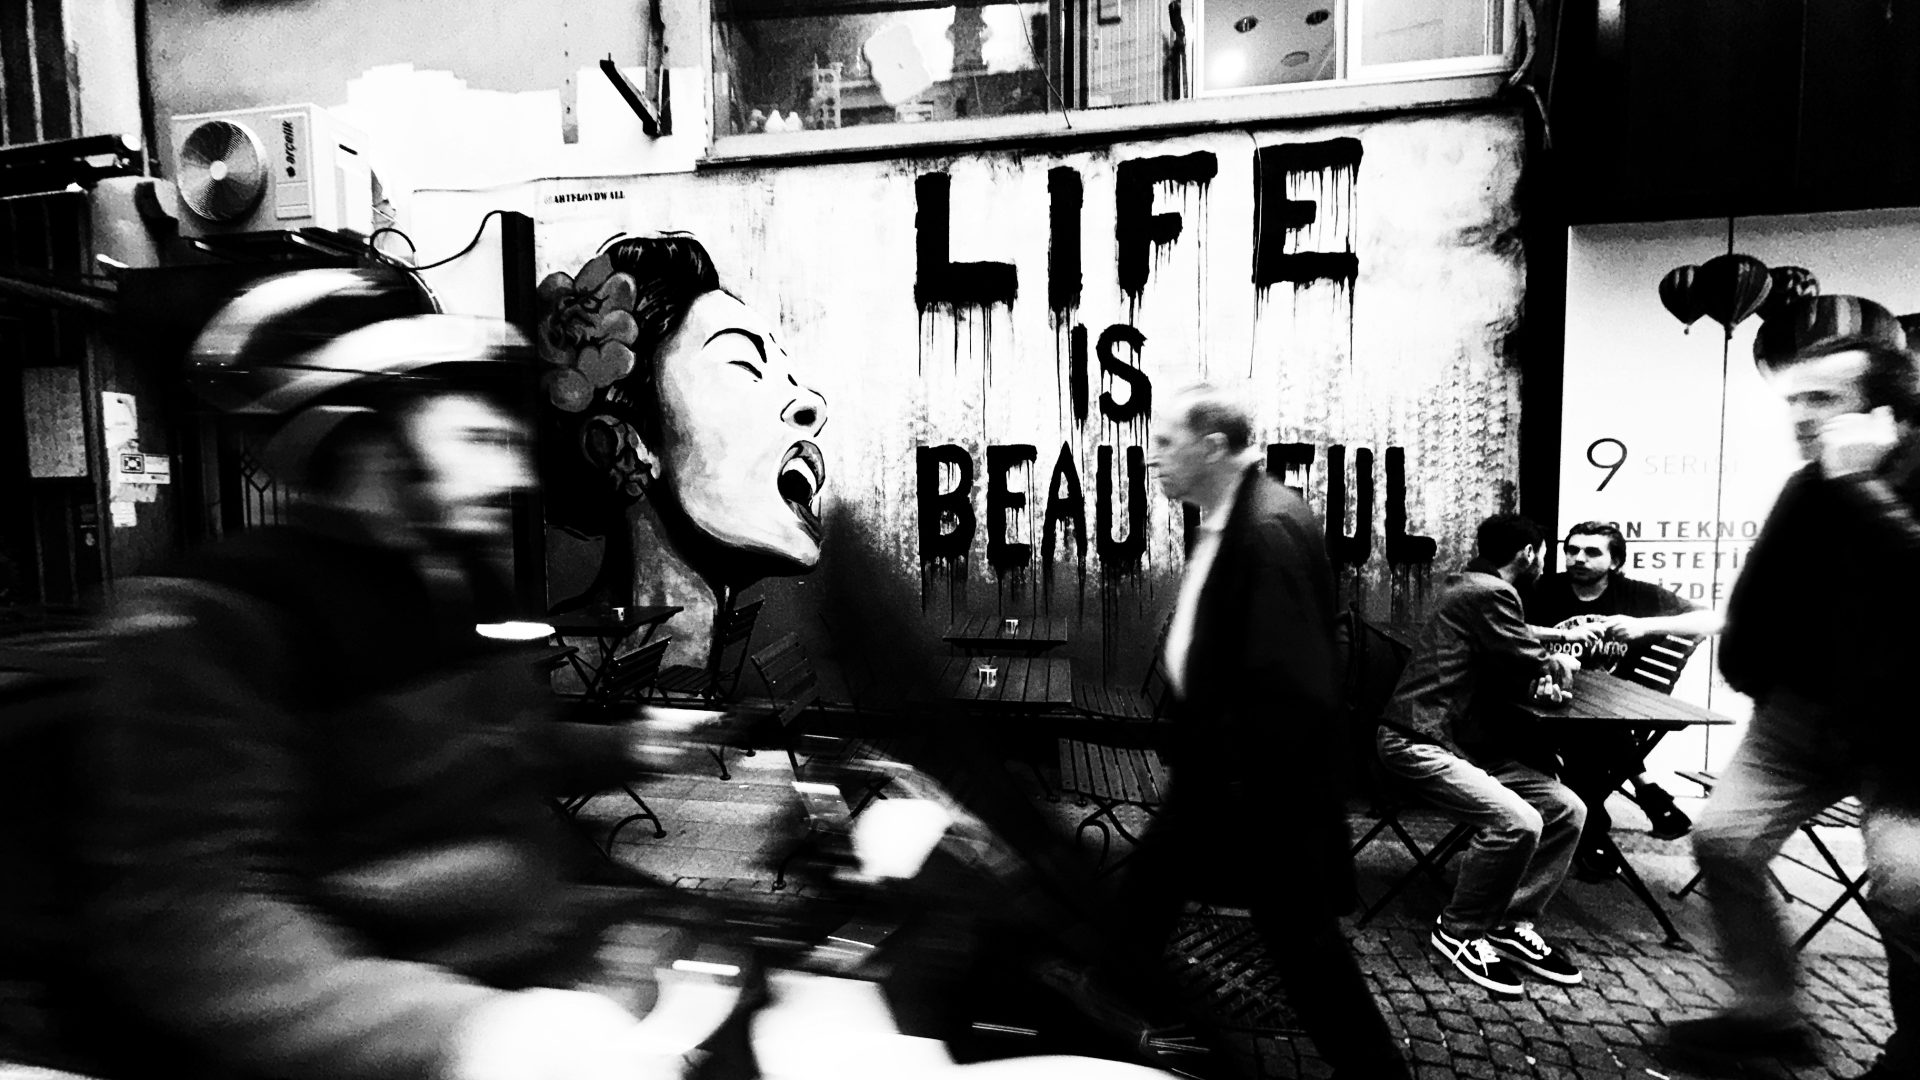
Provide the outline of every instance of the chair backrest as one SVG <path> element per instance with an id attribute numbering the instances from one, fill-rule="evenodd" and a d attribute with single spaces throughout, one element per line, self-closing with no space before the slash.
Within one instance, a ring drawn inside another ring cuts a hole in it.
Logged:
<path id="1" fill-rule="evenodd" d="M 1164 663 L 1165 645 L 1170 632 L 1173 615 L 1169 614 L 1162 622 L 1146 665 L 1146 671 L 1141 684 L 1142 697 L 1151 707 L 1151 719 L 1158 720 L 1164 718 L 1172 695 L 1171 685 L 1167 678 Z"/>
<path id="2" fill-rule="evenodd" d="M 737 685 L 748 656 L 748 647 L 764 600 L 757 600 L 748 604 L 732 608 L 723 614 L 716 629 L 709 655 L 708 669 L 717 682 L 726 683 L 720 689 L 724 696 L 730 696 Z"/>
<path id="3" fill-rule="evenodd" d="M 1614 667 L 1613 673 L 1622 678 L 1670 694 L 1689 659 L 1703 639 L 1658 633 L 1635 643 Z"/>
<path id="4" fill-rule="evenodd" d="M 819 687 L 816 672 L 796 633 L 788 633 L 753 654 L 751 658 L 754 667 L 766 685 L 770 697 L 779 707 L 777 718 L 784 728 L 819 700 Z"/>
<path id="5" fill-rule="evenodd" d="M 1336 618 L 1336 659 L 1339 666 L 1342 717 L 1347 755 L 1346 763 L 1352 780 L 1377 799 L 1384 781 L 1373 743 L 1376 730 L 1413 650 L 1411 644 L 1369 620 L 1354 606 Z"/>
<path id="6" fill-rule="evenodd" d="M 663 658 L 672 638 L 658 638 L 636 650 L 616 656 L 607 661 L 596 695 L 600 700 L 611 702 L 642 696 L 652 687 L 658 678 Z"/>

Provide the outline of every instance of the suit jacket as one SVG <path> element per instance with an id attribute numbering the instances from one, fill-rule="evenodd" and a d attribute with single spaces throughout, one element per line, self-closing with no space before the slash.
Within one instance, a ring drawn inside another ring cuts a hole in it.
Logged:
<path id="1" fill-rule="evenodd" d="M 1314 874 L 1328 878 L 1328 893 L 1337 910 L 1350 894 L 1352 871 L 1342 789 L 1334 651 L 1335 589 L 1322 526 L 1300 497 L 1251 465 L 1223 527 L 1218 550 L 1196 608 L 1185 682 L 1188 695 L 1173 705 L 1174 740 L 1169 749 L 1175 800 L 1207 802 L 1224 811 L 1251 813 L 1275 846 L 1264 857 L 1304 859 Z M 1245 834 L 1230 838 L 1236 851 L 1222 853 L 1223 859 L 1249 860 Z"/>

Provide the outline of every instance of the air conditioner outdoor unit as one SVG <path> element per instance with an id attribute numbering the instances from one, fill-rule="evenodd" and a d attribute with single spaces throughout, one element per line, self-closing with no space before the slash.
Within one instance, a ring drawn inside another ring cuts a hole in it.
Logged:
<path id="1" fill-rule="evenodd" d="M 169 166 L 179 191 L 181 231 L 191 237 L 316 228 L 370 233 L 374 227 L 375 182 L 362 135 L 334 118 L 328 110 L 312 103 L 178 116 L 172 118 Z"/>

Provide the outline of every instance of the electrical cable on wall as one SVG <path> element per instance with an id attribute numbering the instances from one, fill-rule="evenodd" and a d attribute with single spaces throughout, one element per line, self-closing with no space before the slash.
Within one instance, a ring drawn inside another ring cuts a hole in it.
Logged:
<path id="1" fill-rule="evenodd" d="M 466 255 L 477 246 L 484 232 L 488 220 L 507 211 L 497 208 L 487 212 L 482 218 L 473 236 L 465 246 L 453 254 L 442 259 L 413 267 L 417 271 L 424 271 L 446 265 Z"/>

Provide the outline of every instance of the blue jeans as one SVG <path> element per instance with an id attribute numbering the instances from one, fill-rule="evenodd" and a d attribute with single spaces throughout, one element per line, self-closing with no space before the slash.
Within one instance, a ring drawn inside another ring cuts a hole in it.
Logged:
<path id="1" fill-rule="evenodd" d="M 1455 890 L 1441 917 L 1442 926 L 1457 936 L 1480 936 L 1509 922 L 1536 922 L 1567 876 L 1585 822 L 1586 805 L 1575 793 L 1552 777 L 1515 761 L 1475 763 L 1434 744 L 1411 739 L 1384 725 L 1376 733 L 1376 748 L 1383 766 L 1412 791 L 1447 814 L 1476 826 L 1460 862 Z"/>
<path id="2" fill-rule="evenodd" d="M 1693 839 L 1696 858 L 1705 876 L 1705 892 L 1734 991 L 1733 1011 L 1765 1020 L 1787 1021 L 1796 1016 L 1796 959 L 1767 868 L 1792 833 L 1826 805 L 1860 790 L 1858 771 L 1838 737 L 1833 708 L 1786 691 L 1776 691 L 1760 706 L 1696 822 Z M 1895 1031 L 1885 1050 L 1891 1063 L 1920 1063 L 1920 1048 L 1911 1044 L 1920 1021 L 1920 815 L 1876 802 L 1870 790 L 1864 793 L 1863 838 L 1867 871 L 1866 910 L 1880 932 L 1887 952 Z M 1884 722 L 1908 722 L 1905 717 L 1885 717 Z"/>

